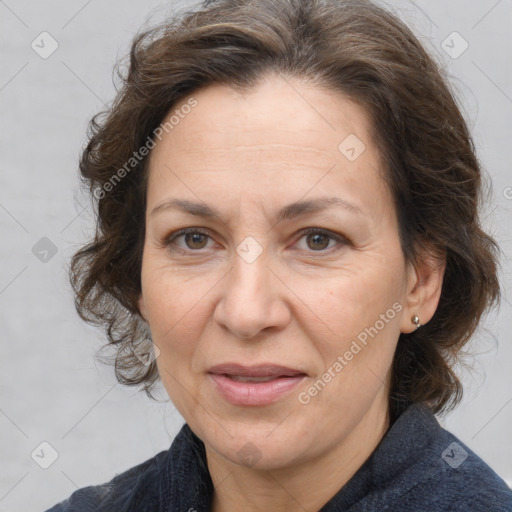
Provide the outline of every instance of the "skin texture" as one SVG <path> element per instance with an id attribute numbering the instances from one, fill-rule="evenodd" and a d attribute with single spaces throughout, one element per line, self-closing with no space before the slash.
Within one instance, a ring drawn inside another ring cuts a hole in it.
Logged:
<path id="1" fill-rule="evenodd" d="M 161 352 L 157 360 L 161 380 L 175 406 L 206 447 L 209 469 L 215 485 L 213 511 L 318 510 L 349 480 L 378 444 L 389 426 L 387 399 L 391 365 L 399 333 L 415 330 L 411 318 L 416 313 L 423 324 L 431 319 L 439 302 L 444 264 L 427 257 L 415 267 L 404 260 L 392 196 L 380 173 L 378 150 L 369 135 L 369 118 L 363 109 L 343 96 L 303 82 L 272 75 L 244 94 L 217 83 L 194 93 L 196 107 L 156 145 L 150 156 L 140 310 L 151 329 L 153 340 Z M 234 406 L 221 397 L 207 373 L 210 366 L 228 362 L 244 364 L 273 363 L 299 369 L 308 375 L 298 387 L 274 403 L 263 406 Z M 360 212 L 333 205 L 323 211 L 277 222 L 277 211 L 291 202 L 335 196 L 353 204 Z M 395 315 L 388 314 L 383 326 L 333 378 L 332 366 L 363 330 L 374 325 L 395 304 Z M 172 197 L 207 204 L 220 212 L 219 217 L 203 218 L 170 208 L 151 213 L 155 207 Z M 365 150 L 352 162 L 337 147 L 352 133 L 365 144 Z M 263 251 L 250 264 L 236 252 L 246 236 L 255 239 Z M 298 395 L 305 392 L 331 368 L 331 380 L 304 405 Z M 187 239 L 183 235 L 165 245 L 171 234 L 188 227 L 202 228 L 208 235 Z M 310 226 L 333 232 L 317 238 L 299 233 Z"/>

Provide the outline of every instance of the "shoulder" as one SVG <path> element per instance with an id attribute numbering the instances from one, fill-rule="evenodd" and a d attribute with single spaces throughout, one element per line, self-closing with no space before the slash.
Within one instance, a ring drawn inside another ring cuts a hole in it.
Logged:
<path id="1" fill-rule="evenodd" d="M 57 504 L 46 512 L 151 512 L 161 508 L 167 510 L 190 509 L 183 504 L 194 502 L 197 510 L 208 510 L 213 487 L 207 468 L 204 446 L 185 423 L 174 439 L 169 449 L 162 451 L 144 462 L 117 475 L 110 481 L 100 485 L 85 487 L 77 490 L 67 499 Z"/>
<path id="2" fill-rule="evenodd" d="M 105 512 L 109 511 L 124 512 L 134 511 L 147 512 L 154 509 L 154 504 L 158 503 L 159 495 L 160 471 L 168 451 L 162 451 L 150 459 L 115 476 L 111 481 L 98 485 L 85 487 L 77 490 L 67 499 L 50 508 L 46 512 Z"/>
<path id="3" fill-rule="evenodd" d="M 475 511 L 488 512 L 512 512 L 512 491 L 505 482 L 485 461 L 453 434 L 440 426 L 433 416 L 431 418 L 432 426 L 427 429 L 432 434 L 419 451 L 418 457 L 411 468 L 415 477 L 400 495 L 398 502 L 404 510 L 429 510 L 459 512 Z"/>
<path id="4" fill-rule="evenodd" d="M 441 458 L 442 464 L 432 460 L 421 478 L 403 494 L 399 498 L 398 502 L 404 504 L 404 510 L 431 510 L 451 512 L 512 512 L 512 491 L 501 477 L 479 457 L 458 439 L 454 437 Z M 437 451 L 431 456 L 439 458 Z"/>

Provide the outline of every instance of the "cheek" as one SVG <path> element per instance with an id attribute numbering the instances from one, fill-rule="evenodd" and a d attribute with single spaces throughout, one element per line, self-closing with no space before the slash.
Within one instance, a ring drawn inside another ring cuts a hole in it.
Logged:
<path id="1" fill-rule="evenodd" d="M 321 355 L 326 369 L 331 368 L 341 356 L 343 368 L 337 375 L 343 373 L 344 377 L 336 381 L 346 380 L 354 385 L 354 390 L 365 387 L 365 379 L 384 379 L 392 363 L 393 355 L 400 332 L 400 313 L 403 309 L 402 282 L 399 265 L 395 266 L 396 272 L 392 272 L 392 265 L 388 266 L 387 273 L 378 265 L 371 267 L 369 265 L 360 271 L 342 276 L 330 283 L 326 291 L 310 295 L 314 304 L 313 309 L 322 321 L 310 324 L 316 326 L 316 333 L 310 333 L 312 339 L 316 340 L 316 349 Z"/>
<path id="2" fill-rule="evenodd" d="M 386 275 L 368 268 L 365 272 L 360 272 L 334 279 L 327 291 L 310 294 L 314 310 L 318 311 L 318 315 L 330 329 L 331 333 L 342 333 L 346 336 L 355 337 L 366 328 L 374 325 L 388 310 L 392 309 L 386 317 L 386 325 L 396 323 L 397 311 L 400 307 L 393 308 L 393 304 L 402 303 L 403 299 L 401 292 L 401 281 L 397 276 L 393 277 L 390 272 Z"/>
<path id="3" fill-rule="evenodd" d="M 164 383 L 168 381 L 174 388 L 171 375 L 183 381 L 190 373 L 191 361 L 197 348 L 204 310 L 205 304 L 201 299 L 205 297 L 207 290 L 202 291 L 202 283 L 198 280 L 192 285 L 177 278 L 177 275 L 169 272 L 160 272 L 156 278 L 146 281 L 143 292 L 146 310 L 153 340 L 160 350 L 160 355 L 157 360 L 158 369 Z"/>
<path id="4" fill-rule="evenodd" d="M 191 318 L 196 318 L 198 308 L 202 300 L 206 297 L 211 286 L 206 276 L 197 278 L 191 277 L 184 277 L 178 270 L 170 268 L 168 263 L 159 263 L 158 259 L 154 257 L 154 261 L 148 261 L 142 275 L 144 300 L 149 322 L 155 337 L 166 339 L 169 338 L 178 339 L 177 334 L 183 330 L 183 326 L 190 323 Z"/>
<path id="5" fill-rule="evenodd" d="M 200 346 L 201 332 L 203 328 L 207 304 L 200 299 L 205 295 L 196 288 L 190 289 L 186 284 L 174 282 L 170 283 L 161 279 L 152 289 L 147 292 L 146 306 L 150 313 L 150 323 L 153 340 L 161 351 L 156 362 L 161 381 L 175 408 L 186 418 L 193 417 L 197 406 L 196 400 L 190 399 L 197 389 L 196 374 L 194 370 L 194 362 Z"/>

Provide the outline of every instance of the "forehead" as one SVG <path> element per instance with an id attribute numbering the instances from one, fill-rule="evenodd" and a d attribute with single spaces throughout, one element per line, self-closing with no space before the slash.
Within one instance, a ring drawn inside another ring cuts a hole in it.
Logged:
<path id="1" fill-rule="evenodd" d="M 370 130 L 369 117 L 362 107 L 339 93 L 294 79 L 271 75 L 243 93 L 223 84 L 213 84 L 197 91 L 192 96 L 198 104 L 186 113 L 167 135 L 165 145 L 184 152 L 196 151 L 205 145 L 211 149 L 217 146 L 225 148 L 228 141 L 234 145 L 247 142 L 245 149 L 250 150 L 252 138 L 258 136 L 258 144 L 266 141 L 270 144 L 288 143 L 294 145 L 297 149 L 306 151 L 311 148 L 332 152 L 347 135 L 355 134 L 361 139 L 367 139 Z M 168 119 L 181 110 L 188 100 L 187 98 L 176 105 L 166 117 Z"/>
<path id="2" fill-rule="evenodd" d="M 317 193 L 343 189 L 348 194 L 360 195 L 362 200 L 368 200 L 370 195 L 377 202 L 376 195 L 387 194 L 379 177 L 379 157 L 376 147 L 370 139 L 370 120 L 364 109 L 341 94 L 292 79 L 274 76 L 266 79 L 253 88 L 242 93 L 222 84 L 213 84 L 192 94 L 195 104 L 193 108 L 180 110 L 191 98 L 185 98 L 168 113 L 167 120 L 181 112 L 180 119 L 169 132 L 164 134 L 150 154 L 148 204 L 154 204 L 176 189 L 191 198 L 194 193 L 211 195 L 215 192 L 225 195 L 228 188 L 245 194 L 250 188 L 252 196 L 264 197 L 279 192 L 279 196 L 294 200 L 312 190 Z"/>

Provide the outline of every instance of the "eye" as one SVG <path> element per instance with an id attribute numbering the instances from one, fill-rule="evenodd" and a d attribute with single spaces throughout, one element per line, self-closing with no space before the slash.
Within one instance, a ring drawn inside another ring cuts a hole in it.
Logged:
<path id="1" fill-rule="evenodd" d="M 333 241 L 338 243 L 338 245 L 348 245 L 349 241 L 342 236 L 320 228 L 308 228 L 301 231 L 302 236 L 299 240 L 305 237 L 306 241 L 307 247 L 314 252 L 331 252 L 325 250 L 334 248 L 329 246 L 330 242 Z"/>
<path id="2" fill-rule="evenodd" d="M 186 228 L 170 235 L 165 241 L 163 245 L 172 250 L 176 250 L 179 252 L 190 252 L 186 249 L 197 252 L 197 251 L 205 248 L 207 241 L 210 237 L 207 232 L 199 228 Z M 185 248 L 179 246 L 175 241 L 182 237 L 185 244 Z"/>

